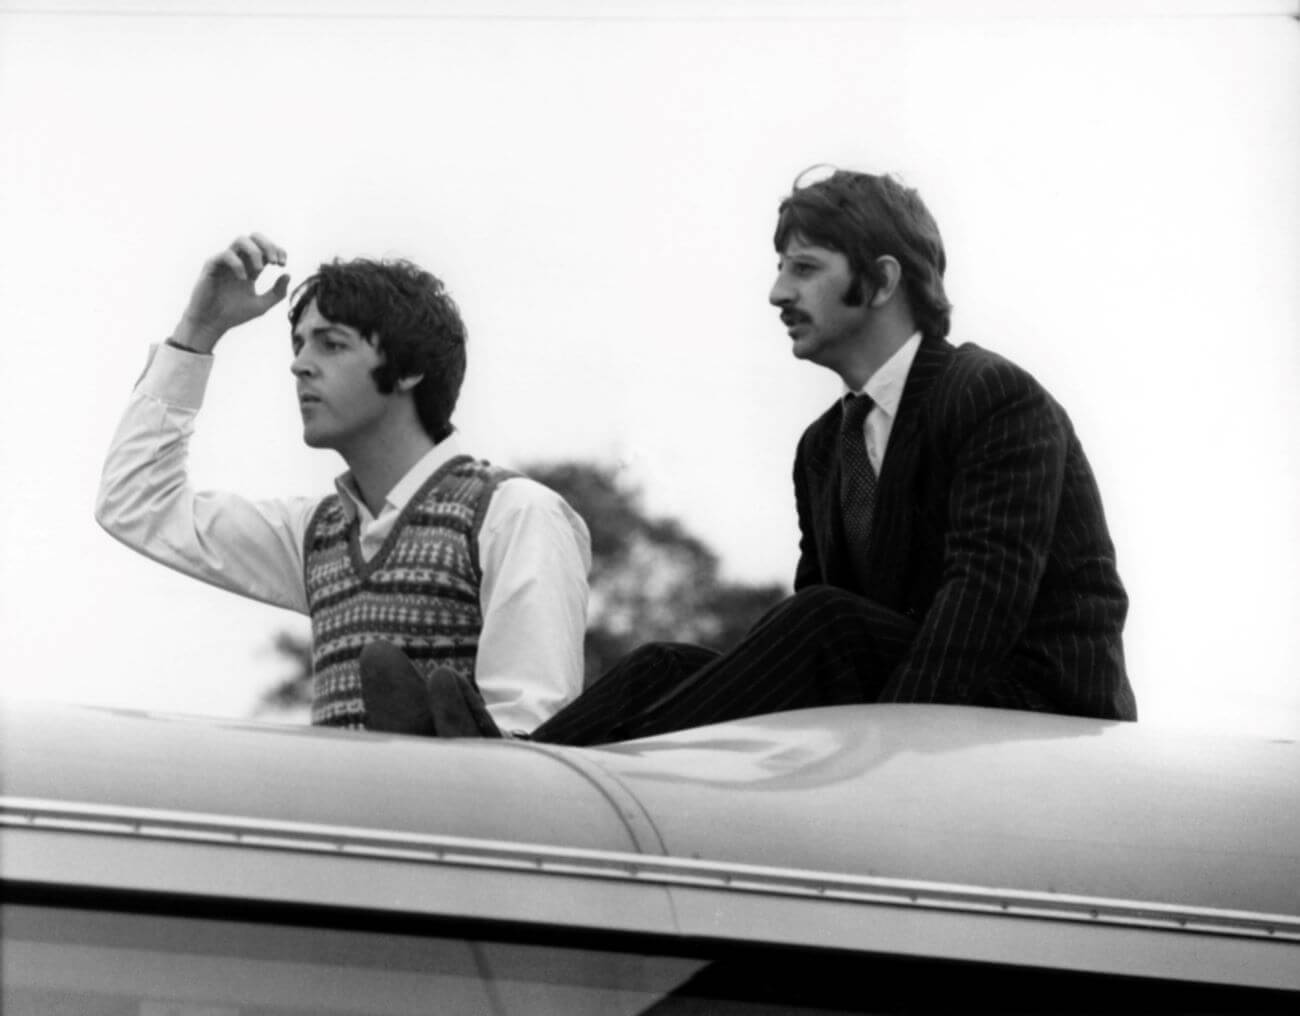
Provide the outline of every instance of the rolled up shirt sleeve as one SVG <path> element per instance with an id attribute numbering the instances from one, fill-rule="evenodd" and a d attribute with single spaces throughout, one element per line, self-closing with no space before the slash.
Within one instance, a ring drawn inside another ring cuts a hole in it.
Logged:
<path id="1" fill-rule="evenodd" d="M 479 539 L 483 622 L 476 665 L 476 681 L 494 721 L 505 732 L 530 732 L 579 695 L 583 681 L 583 642 L 586 626 L 589 570 L 591 564 L 590 537 L 584 521 L 557 493 L 536 482 L 522 477 L 505 480 L 497 489 L 486 512 Z"/>
<path id="2" fill-rule="evenodd" d="M 303 538 L 318 498 L 254 500 L 226 492 L 193 489 L 188 474 L 189 445 L 213 363 L 212 356 L 190 353 L 164 344 L 154 348 L 109 446 L 96 502 L 95 518 L 108 533 L 135 551 L 187 575 L 259 601 L 305 613 L 307 608 L 303 576 Z"/>

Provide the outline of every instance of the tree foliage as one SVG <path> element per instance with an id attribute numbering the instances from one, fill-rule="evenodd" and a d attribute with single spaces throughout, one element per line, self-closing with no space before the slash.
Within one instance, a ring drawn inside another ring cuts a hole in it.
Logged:
<path id="1" fill-rule="evenodd" d="M 614 467 L 597 463 L 566 461 L 531 465 L 522 471 L 561 494 L 589 524 L 592 549 L 588 626 L 585 639 L 585 679 L 589 685 L 635 647 L 650 641 L 688 642 L 725 650 L 736 643 L 760 615 L 788 594 L 781 584 L 754 585 L 723 580 L 718 556 L 677 519 L 650 516 L 642 506 L 640 491 L 621 482 Z M 282 631 L 275 636 L 273 650 L 291 665 L 291 673 L 264 694 L 257 709 L 262 713 L 300 712 L 310 700 L 310 640 L 294 632 Z"/>

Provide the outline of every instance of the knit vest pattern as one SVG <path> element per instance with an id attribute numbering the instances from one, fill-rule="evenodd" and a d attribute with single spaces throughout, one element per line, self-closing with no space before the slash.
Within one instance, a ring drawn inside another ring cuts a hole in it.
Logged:
<path id="1" fill-rule="evenodd" d="M 379 638 L 395 645 L 424 673 L 445 665 L 473 681 L 477 648 L 483 621 L 480 603 L 481 574 L 476 541 L 492 494 L 499 482 L 516 474 L 468 456 L 458 456 L 441 466 L 411 499 L 376 555 L 368 562 L 360 554 L 358 522 L 349 519 L 337 494 L 328 495 L 314 512 L 305 537 L 304 572 L 313 636 L 313 701 L 311 718 L 314 725 L 363 728 L 365 720 L 358 661 L 363 646 Z"/>

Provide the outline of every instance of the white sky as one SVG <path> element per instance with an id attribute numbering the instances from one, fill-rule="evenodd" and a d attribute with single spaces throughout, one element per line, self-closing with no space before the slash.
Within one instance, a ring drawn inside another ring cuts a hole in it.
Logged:
<path id="1" fill-rule="evenodd" d="M 834 375 L 795 360 L 767 296 L 775 261 L 770 241 L 776 206 L 798 171 L 816 162 L 898 173 L 921 190 L 946 236 L 956 341 L 977 341 L 1028 366 L 1070 410 L 1097 473 L 1133 604 L 1126 644 L 1144 722 L 1291 737 L 1300 735 L 1300 448 L 1293 394 L 1300 376 L 1300 27 L 1290 3 L 985 4 L 817 2 L 536 2 L 0 3 L 0 459 L 6 483 L 0 510 L 0 694 L 240 716 L 279 672 L 270 636 L 300 619 L 196 584 L 129 553 L 97 529 L 90 513 L 103 450 L 150 343 L 170 332 L 202 260 L 238 233 L 260 228 L 287 247 L 296 278 L 334 254 L 407 255 L 445 277 L 471 329 L 470 373 L 458 421 L 477 452 L 507 464 L 564 457 L 612 459 L 645 489 L 651 509 L 677 515 L 718 549 L 735 577 L 789 581 L 797 553 L 789 465 L 799 432 L 839 390 Z M 339 460 L 302 447 L 280 310 L 223 342 L 192 462 L 197 482 L 258 495 L 325 491 Z"/>

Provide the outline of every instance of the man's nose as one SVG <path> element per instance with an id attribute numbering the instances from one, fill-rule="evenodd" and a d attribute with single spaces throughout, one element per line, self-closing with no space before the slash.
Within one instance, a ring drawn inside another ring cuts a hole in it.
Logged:
<path id="1" fill-rule="evenodd" d="M 290 365 L 291 372 L 295 378 L 306 376 L 311 373 L 311 365 L 306 355 L 306 346 L 303 349 L 295 353 Z"/>
<path id="2" fill-rule="evenodd" d="M 778 275 L 769 292 L 769 302 L 775 306 L 782 307 L 791 303 L 794 297 L 791 290 L 783 276 Z"/>

